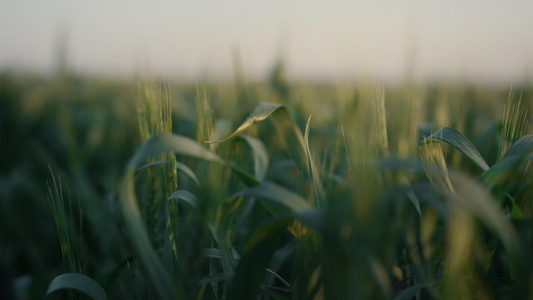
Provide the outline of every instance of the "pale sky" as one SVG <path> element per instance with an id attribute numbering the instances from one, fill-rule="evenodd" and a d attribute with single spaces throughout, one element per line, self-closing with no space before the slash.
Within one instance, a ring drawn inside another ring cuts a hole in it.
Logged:
<path id="1" fill-rule="evenodd" d="M 289 78 L 307 78 L 335 80 L 366 76 L 376 79 L 399 79 L 411 69 L 417 78 L 464 78 L 518 82 L 533 78 L 533 1 L 455 0 L 441 1 L 290 1 L 286 0 L 254 1 L 233 0 L 217 1 L 124 1 L 64 1 L 58 0 L 14 1 L 0 0 L 0 70 L 19 68 L 44 72 L 53 70 L 56 65 L 59 41 L 63 36 L 67 42 L 67 61 L 72 70 L 79 73 L 128 75 L 137 72 L 139 66 L 155 75 L 178 76 L 193 80 L 233 75 L 234 53 L 239 55 L 245 77 L 263 79 L 279 55 L 285 58 Z"/>

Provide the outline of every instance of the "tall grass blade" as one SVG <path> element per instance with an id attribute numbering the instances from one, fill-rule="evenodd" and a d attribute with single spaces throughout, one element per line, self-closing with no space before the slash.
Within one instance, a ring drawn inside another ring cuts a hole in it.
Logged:
<path id="1" fill-rule="evenodd" d="M 344 148 L 345 149 L 346 157 L 348 168 L 348 173 L 351 173 L 352 169 L 351 170 L 351 165 L 349 155 L 348 145 L 346 139 L 346 137 L 344 129 L 344 125 L 341 124 L 341 129 L 343 138 Z"/>
<path id="2" fill-rule="evenodd" d="M 309 145 L 309 135 L 310 127 L 311 115 L 310 115 L 306 124 L 304 136 L 305 146 L 307 157 L 308 174 L 312 183 L 314 189 L 315 201 L 315 206 L 320 207 L 323 202 L 325 197 L 323 187 L 320 178 L 319 174 L 314 161 L 312 157 Z"/>
<path id="3" fill-rule="evenodd" d="M 62 290 L 76 290 L 81 292 L 95 300 L 108 300 L 107 295 L 104 290 L 99 283 L 89 277 L 81 274 L 75 273 L 65 273 L 54 278 L 48 287 L 45 298 L 51 294 L 57 291 Z"/>

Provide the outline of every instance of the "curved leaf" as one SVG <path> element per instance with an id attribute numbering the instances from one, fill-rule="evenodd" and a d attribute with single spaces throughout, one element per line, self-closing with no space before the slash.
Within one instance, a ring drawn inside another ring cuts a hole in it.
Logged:
<path id="1" fill-rule="evenodd" d="M 323 187 L 320 179 L 319 174 L 314 161 L 311 155 L 309 144 L 309 135 L 310 127 L 311 115 L 310 115 L 306 124 L 304 136 L 305 147 L 307 158 L 307 166 L 308 174 L 313 185 L 316 203 L 317 207 L 320 207 L 320 204 L 323 203 L 325 197 Z"/>
<path id="2" fill-rule="evenodd" d="M 136 174 L 145 169 L 152 167 L 152 166 L 161 165 L 163 164 L 163 162 L 162 160 L 158 160 L 144 165 L 140 167 L 135 170 L 135 174 Z"/>
<path id="3" fill-rule="evenodd" d="M 177 161 L 176 162 L 176 168 L 181 171 L 185 173 L 188 176 L 199 186 L 200 186 L 199 180 L 198 179 L 193 171 L 186 165 Z"/>
<path id="4" fill-rule="evenodd" d="M 231 135 L 224 139 L 216 141 L 206 141 L 209 143 L 218 143 L 226 141 L 230 139 L 239 135 L 251 126 L 256 122 L 262 121 L 266 119 L 278 109 L 283 107 L 282 105 L 278 104 L 262 102 L 256 106 L 250 114 L 245 120 Z"/>
<path id="5" fill-rule="evenodd" d="M 256 122 L 262 121 L 270 117 L 281 139 L 281 142 L 286 150 L 290 158 L 292 158 L 303 173 L 308 172 L 308 163 L 305 142 L 301 131 L 284 106 L 279 104 L 269 103 L 262 102 L 256 106 L 247 118 L 231 135 L 226 138 L 221 140 L 208 142 L 209 143 L 217 143 L 229 140 L 241 134 Z"/>
<path id="6" fill-rule="evenodd" d="M 273 275 L 282 283 L 288 288 L 291 289 L 291 285 L 282 277 L 278 274 L 272 270 L 268 268 L 265 268 L 266 271 Z"/>
<path id="7" fill-rule="evenodd" d="M 518 140 L 511 146 L 503 157 L 502 160 L 509 158 L 518 156 L 522 156 L 526 153 L 530 152 L 533 148 L 533 135 L 527 135 L 522 137 Z"/>
<path id="8" fill-rule="evenodd" d="M 453 147 L 462 153 L 474 162 L 478 166 L 484 171 L 489 169 L 488 165 L 477 150 L 469 140 L 462 134 L 458 131 L 452 128 L 444 127 L 439 130 L 423 140 L 420 144 L 421 147 L 425 143 L 433 141 L 441 141 L 445 142 Z"/>
<path id="9" fill-rule="evenodd" d="M 107 296 L 103 288 L 93 279 L 81 274 L 75 273 L 67 273 L 58 276 L 52 280 L 48 287 L 47 292 L 45 297 L 58 290 L 71 289 L 77 290 L 96 300 L 108 300 Z"/>
<path id="10" fill-rule="evenodd" d="M 289 212 L 298 212 L 307 210 L 311 208 L 307 201 L 291 191 L 283 187 L 272 182 L 267 181 L 256 186 L 242 191 L 234 195 L 236 197 L 242 196 L 253 197 L 257 197 L 257 198 L 278 204 L 277 206 L 270 206 L 266 203 L 262 202 L 273 214 L 279 216 L 282 214 Z M 279 205 L 283 206 L 280 210 Z"/>
<path id="11" fill-rule="evenodd" d="M 196 141 L 184 136 L 169 134 L 161 134 L 147 140 L 135 153 L 128 163 L 126 169 L 130 170 L 134 170 L 138 168 L 138 166 L 149 158 L 162 153 L 173 152 L 179 155 L 184 155 L 204 160 L 217 162 L 230 167 L 234 174 L 238 177 L 248 186 L 252 186 L 258 184 L 258 180 L 235 166 L 229 165 L 212 151 L 205 148 Z M 176 162 L 177 168 L 183 171 L 196 181 L 198 181 L 194 173 L 186 165 Z"/>
<path id="12" fill-rule="evenodd" d="M 277 250 L 273 255 L 269 263 L 268 269 L 275 272 L 279 272 L 283 266 L 289 259 L 294 254 L 296 246 L 296 241 L 294 241 L 289 243 Z M 273 286 L 276 278 L 276 276 L 267 276 L 267 277 L 264 283 L 267 286 Z"/>
<path id="13" fill-rule="evenodd" d="M 192 207 L 196 207 L 198 202 L 198 201 L 197 197 L 193 194 L 185 190 L 177 190 L 169 197 L 168 201 L 170 201 L 173 199 L 178 199 L 192 206 Z"/>
<path id="14" fill-rule="evenodd" d="M 128 163 L 127 168 L 129 170 L 134 170 L 143 162 L 149 158 L 162 153 L 171 152 L 178 154 L 185 155 L 210 161 L 215 161 L 223 163 L 223 160 L 214 153 L 190 138 L 178 135 L 166 134 L 163 134 L 156 136 L 149 139 L 138 149 Z"/>
<path id="15" fill-rule="evenodd" d="M 194 173 L 189 167 L 182 163 L 176 161 L 176 168 L 181 171 L 185 173 L 187 175 L 199 186 L 200 185 L 199 181 Z M 135 174 L 136 174 L 145 169 L 152 167 L 153 166 L 160 165 L 164 164 L 162 160 L 158 160 L 144 165 L 140 167 L 135 170 Z"/>
<path id="16" fill-rule="evenodd" d="M 203 248 L 200 253 L 202 257 L 211 258 L 220 258 L 220 250 L 216 248 Z"/>
<path id="17" fill-rule="evenodd" d="M 497 185 L 507 180 L 514 175 L 519 174 L 524 171 L 527 166 L 526 161 L 533 159 L 531 152 L 533 149 L 533 135 L 528 135 L 521 138 L 512 145 L 507 151 L 503 158 L 496 163 L 488 170 L 483 173 L 483 178 L 488 185 L 492 186 Z"/>

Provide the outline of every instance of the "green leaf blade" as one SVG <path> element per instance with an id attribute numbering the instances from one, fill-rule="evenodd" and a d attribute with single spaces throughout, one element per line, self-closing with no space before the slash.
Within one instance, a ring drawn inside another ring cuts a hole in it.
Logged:
<path id="1" fill-rule="evenodd" d="M 70 289 L 77 290 L 96 300 L 108 300 L 107 295 L 101 285 L 97 282 L 91 278 L 81 274 L 75 273 L 66 273 L 60 275 L 53 279 L 51 283 L 49 284 L 45 298 L 51 294 L 57 291 L 61 290 Z"/>
<path id="2" fill-rule="evenodd" d="M 527 166 L 526 161 L 533 159 L 531 153 L 533 149 L 533 135 L 526 135 L 521 138 L 512 145 L 501 159 L 489 169 L 482 174 L 484 181 L 490 186 L 494 186 L 506 181 L 524 171 Z"/>
<path id="3" fill-rule="evenodd" d="M 280 215 L 284 212 L 299 212 L 311 209 L 311 207 L 306 200 L 300 197 L 300 196 L 285 188 L 272 182 L 267 181 L 256 186 L 245 190 L 238 193 L 234 196 L 239 196 L 256 197 L 280 205 L 285 208 L 277 211 L 276 214 Z"/>
<path id="4" fill-rule="evenodd" d="M 197 177 L 193 171 L 186 165 L 177 161 L 176 160 L 176 165 L 177 169 L 183 172 L 194 181 L 197 185 L 198 186 L 200 186 L 200 183 Z"/>
<path id="5" fill-rule="evenodd" d="M 226 141 L 235 137 L 239 135 L 245 131 L 256 122 L 259 122 L 264 120 L 274 113 L 277 110 L 283 106 L 279 104 L 263 102 L 257 105 L 247 118 L 245 120 L 231 135 L 224 139 L 216 141 L 208 141 L 208 143 L 218 143 Z"/>
<path id="6" fill-rule="evenodd" d="M 173 200 L 174 199 L 182 200 L 183 202 L 188 204 L 192 207 L 196 207 L 198 203 L 198 198 L 193 194 L 185 190 L 177 190 L 170 196 L 168 200 L 169 202 Z"/>
<path id="7" fill-rule="evenodd" d="M 187 137 L 178 135 L 166 134 L 163 134 L 156 136 L 149 139 L 138 149 L 130 160 L 126 168 L 136 170 L 138 166 L 149 158 L 157 155 L 163 153 L 173 152 L 177 154 L 193 157 L 210 161 L 214 161 L 224 163 L 222 159 L 213 152 L 205 148 L 197 142 Z"/>
<path id="8" fill-rule="evenodd" d="M 301 131 L 284 106 L 279 104 L 262 102 L 263 103 L 258 104 L 246 119 L 231 135 L 226 138 L 221 140 L 208 142 L 209 143 L 218 143 L 226 141 L 240 135 L 256 122 L 265 121 L 269 116 L 280 137 L 282 144 L 290 158 L 294 160 L 300 171 L 305 174 L 309 172 L 308 167 L 308 157 L 304 137 Z"/>
<path id="9" fill-rule="evenodd" d="M 317 207 L 320 207 L 323 202 L 325 197 L 324 193 L 324 189 L 322 185 L 318 171 L 315 162 L 312 158 L 309 143 L 309 137 L 310 127 L 311 115 L 310 115 L 306 124 L 304 136 L 305 147 L 307 158 L 308 173 L 313 186 L 315 197 L 315 203 Z"/>
<path id="10" fill-rule="evenodd" d="M 438 141 L 442 141 L 448 144 L 456 149 L 462 153 L 471 160 L 479 167 L 484 171 L 488 170 L 489 166 L 471 142 L 462 134 L 458 131 L 452 128 L 447 127 L 443 127 L 436 132 L 431 135 L 423 140 L 420 145 L 422 146 L 425 142 Z"/>

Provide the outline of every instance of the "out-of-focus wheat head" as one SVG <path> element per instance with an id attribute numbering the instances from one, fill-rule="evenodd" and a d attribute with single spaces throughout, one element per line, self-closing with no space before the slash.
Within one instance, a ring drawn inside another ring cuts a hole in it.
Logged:
<path id="1" fill-rule="evenodd" d="M 439 141 L 433 140 L 424 140 L 420 147 L 420 157 L 422 161 L 427 176 L 432 183 L 438 188 L 444 189 L 446 191 L 453 192 L 453 187 L 450 181 L 446 164 L 441 146 Z"/>
<path id="2" fill-rule="evenodd" d="M 501 142 L 499 150 L 499 159 L 501 159 L 512 145 L 516 141 L 526 133 L 528 124 L 527 116 L 528 112 L 526 107 L 522 103 L 522 94 L 516 102 L 514 99 L 514 93 L 512 89 L 509 91 L 507 105 L 504 106 Z"/>
<path id="3" fill-rule="evenodd" d="M 177 172 L 175 155 L 172 153 L 165 153 L 151 159 L 149 162 L 161 161 L 163 165 L 154 167 L 143 171 L 144 181 L 144 185 L 139 192 L 143 214 L 153 239 L 159 232 L 160 234 L 165 222 L 162 211 L 164 207 L 163 203 L 177 188 Z M 172 133 L 172 107 L 169 88 L 168 84 L 161 85 L 153 83 L 145 83 L 143 82 L 138 84 L 138 93 L 137 106 L 139 130 L 139 140 L 143 142 L 154 136 L 167 133 Z M 171 209 L 177 209 L 177 207 L 171 207 Z"/>

